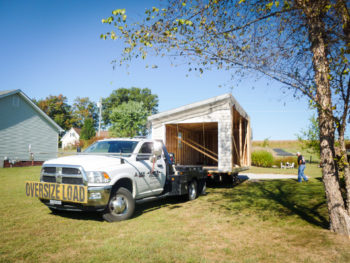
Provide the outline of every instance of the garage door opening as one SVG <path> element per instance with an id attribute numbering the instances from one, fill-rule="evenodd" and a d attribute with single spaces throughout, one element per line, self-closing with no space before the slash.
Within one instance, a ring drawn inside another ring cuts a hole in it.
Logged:
<path id="1" fill-rule="evenodd" d="M 166 146 L 169 152 L 175 154 L 176 164 L 183 165 L 195 165 L 217 167 L 218 165 L 218 122 L 206 122 L 204 123 L 196 123 L 174 124 L 166 124 Z"/>

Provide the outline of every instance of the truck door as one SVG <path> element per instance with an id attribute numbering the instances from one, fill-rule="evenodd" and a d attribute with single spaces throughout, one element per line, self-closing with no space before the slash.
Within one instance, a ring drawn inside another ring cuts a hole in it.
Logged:
<path id="1" fill-rule="evenodd" d="M 150 157 L 152 156 L 153 142 L 145 142 L 141 147 L 137 156 L 137 160 L 138 166 L 140 170 L 145 173 L 144 178 L 146 183 L 149 187 L 153 194 L 160 194 L 163 190 L 166 178 L 166 167 L 163 155 L 159 157 L 153 162 L 150 161 Z"/>

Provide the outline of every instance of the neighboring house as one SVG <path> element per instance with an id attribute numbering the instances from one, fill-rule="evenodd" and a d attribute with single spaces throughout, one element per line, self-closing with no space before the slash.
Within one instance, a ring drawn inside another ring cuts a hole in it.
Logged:
<path id="1" fill-rule="evenodd" d="M 58 141 L 59 133 L 65 131 L 58 125 L 47 115 L 29 98 L 20 90 L 12 90 L 10 91 L 0 91 L 0 167 L 2 167 L 5 159 L 12 161 L 33 161 L 44 161 L 48 159 L 57 157 L 58 149 Z"/>
<path id="2" fill-rule="evenodd" d="M 72 127 L 69 131 L 67 131 L 63 137 L 61 139 L 62 144 L 62 148 L 65 149 L 76 145 L 79 144 L 81 129 Z"/>

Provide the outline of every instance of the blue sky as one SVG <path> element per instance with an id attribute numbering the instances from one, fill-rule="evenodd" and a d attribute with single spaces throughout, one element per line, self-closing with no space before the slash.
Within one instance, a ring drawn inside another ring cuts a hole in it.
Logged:
<path id="1" fill-rule="evenodd" d="M 146 7 L 157 6 L 157 1 L 123 1 L 73 0 L 0 0 L 0 90 L 20 89 L 31 98 L 39 99 L 51 95 L 64 94 L 71 104 L 76 97 L 87 97 L 96 102 L 101 97 L 107 97 L 115 89 L 122 87 L 131 87 L 148 88 L 159 97 L 159 112 L 163 111 L 231 92 L 251 118 L 254 140 L 289 140 L 297 139 L 295 135 L 308 126 L 312 112 L 308 107 L 306 99 L 295 100 L 291 93 L 282 93 L 280 84 L 266 79 L 255 80 L 251 78 L 243 79 L 239 84 L 231 85 L 230 72 L 213 70 L 202 75 L 192 73 L 187 77 L 188 72 L 185 66 L 172 67 L 169 59 L 150 57 L 146 61 L 134 60 L 128 69 L 121 67 L 112 68 L 111 61 L 119 56 L 123 43 L 109 40 L 105 41 L 100 39 L 100 34 L 111 30 L 110 26 L 101 23 L 101 19 L 109 16 L 114 9 L 126 8 L 128 17 L 136 20 L 141 17 Z M 159 64 L 158 69 L 146 69 L 146 65 Z"/>

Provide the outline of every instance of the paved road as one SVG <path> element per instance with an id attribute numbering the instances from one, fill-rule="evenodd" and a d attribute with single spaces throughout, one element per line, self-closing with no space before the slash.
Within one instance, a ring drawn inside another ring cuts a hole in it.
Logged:
<path id="1" fill-rule="evenodd" d="M 243 173 L 238 175 L 238 177 L 241 179 L 247 180 L 256 179 L 268 179 L 266 180 L 273 179 L 297 179 L 297 175 L 293 175 L 277 174 L 260 174 L 246 173 Z"/>
<path id="2" fill-rule="evenodd" d="M 295 156 L 291 153 L 287 152 L 282 149 L 278 148 L 273 148 L 273 150 L 276 154 L 278 156 Z"/>

